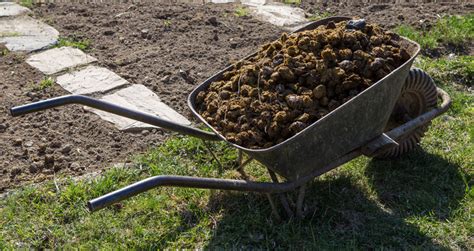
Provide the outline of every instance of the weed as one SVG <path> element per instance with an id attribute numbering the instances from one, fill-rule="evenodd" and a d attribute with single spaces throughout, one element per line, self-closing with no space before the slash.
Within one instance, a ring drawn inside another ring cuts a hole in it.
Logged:
<path id="1" fill-rule="evenodd" d="M 43 78 L 37 85 L 35 89 L 38 90 L 44 90 L 52 86 L 53 86 L 54 82 L 54 80 L 50 77 L 46 77 L 48 78 Z"/>
<path id="2" fill-rule="evenodd" d="M 322 13 L 317 13 L 310 15 L 312 16 L 307 17 L 308 20 L 312 21 L 316 21 L 321 19 L 326 18 L 331 16 L 331 13 L 327 12 L 320 12 Z"/>
<path id="3" fill-rule="evenodd" d="M 9 54 L 9 50 L 8 50 L 5 48 L 0 48 L 0 56 L 7 56 Z"/>
<path id="4" fill-rule="evenodd" d="M 65 47 L 65 46 L 77 48 L 81 50 L 86 51 L 90 48 L 91 45 L 90 40 L 84 39 L 86 40 L 78 40 L 74 38 L 68 38 L 60 37 L 55 47 Z"/>
<path id="5" fill-rule="evenodd" d="M 301 4 L 301 0 L 284 0 L 283 2 L 286 4 Z"/>
<path id="6" fill-rule="evenodd" d="M 17 32 L 0 32 L 0 37 L 16 37 L 21 36 L 21 33 Z"/>
<path id="7" fill-rule="evenodd" d="M 34 3 L 34 0 L 22 0 L 18 3 L 22 6 L 28 8 L 32 8 Z"/>
<path id="8" fill-rule="evenodd" d="M 244 7 L 240 6 L 236 8 L 234 12 L 234 15 L 238 17 L 245 17 L 249 15 L 250 14 L 249 9 L 248 9 Z"/>
<path id="9" fill-rule="evenodd" d="M 172 25 L 172 21 L 170 20 L 164 20 L 164 25 L 167 29 L 168 28 Z"/>

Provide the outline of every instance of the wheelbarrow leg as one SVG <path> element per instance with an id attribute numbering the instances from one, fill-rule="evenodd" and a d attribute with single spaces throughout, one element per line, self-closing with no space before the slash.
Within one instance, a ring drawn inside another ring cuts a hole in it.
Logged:
<path id="1" fill-rule="evenodd" d="M 279 213 L 278 212 L 277 208 L 273 199 L 271 195 L 272 194 L 267 193 L 266 195 L 272 209 L 272 211 L 277 221 L 281 221 L 282 219 Z"/>
<path id="2" fill-rule="evenodd" d="M 238 161 L 238 166 L 236 170 L 241 174 L 244 179 L 248 179 L 249 177 L 247 173 L 245 171 L 244 167 L 250 163 L 253 159 L 253 157 L 247 157 L 249 158 L 244 161 L 243 158 L 243 154 L 242 150 L 239 149 L 238 152 L 238 156 L 237 163 Z"/>
<path id="3" fill-rule="evenodd" d="M 280 193 L 279 196 L 282 204 L 289 218 L 290 218 L 294 217 L 294 213 L 291 209 L 290 207 L 285 193 Z M 267 168 L 269 172 L 271 178 L 274 183 L 279 183 L 278 179 L 275 173 L 271 170 Z"/>
<path id="4" fill-rule="evenodd" d="M 211 148 L 210 144 L 205 140 L 202 140 L 202 141 L 204 144 L 206 148 L 211 154 L 213 158 L 216 162 L 217 163 L 219 168 L 219 172 L 220 174 L 223 173 L 223 167 L 221 163 L 217 157 L 214 152 Z"/>
<path id="5" fill-rule="evenodd" d="M 304 217 L 303 206 L 305 194 L 306 186 L 306 184 L 303 184 L 299 189 L 297 201 L 296 208 L 296 214 L 297 218 L 301 219 Z"/>

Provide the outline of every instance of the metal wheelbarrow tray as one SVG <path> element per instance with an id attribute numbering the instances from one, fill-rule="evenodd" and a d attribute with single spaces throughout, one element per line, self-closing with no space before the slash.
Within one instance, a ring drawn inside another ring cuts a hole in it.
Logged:
<path id="1" fill-rule="evenodd" d="M 188 104 L 195 116 L 210 128 L 214 133 L 204 131 L 165 120 L 155 116 L 84 96 L 74 95 L 60 97 L 12 108 L 10 112 L 15 116 L 73 103 L 81 104 L 185 134 L 208 140 L 223 140 L 239 149 L 240 164 L 238 168 L 243 173 L 243 168 L 250 160 L 255 159 L 267 167 L 273 182 L 255 182 L 247 180 L 237 180 L 180 176 L 157 176 L 146 179 L 88 202 L 88 207 L 92 212 L 158 186 L 171 186 L 260 192 L 267 194 L 274 213 L 279 216 L 270 193 L 284 193 L 300 188 L 294 212 L 291 208 L 285 196 L 279 196 L 284 208 L 289 215 L 303 216 L 302 207 L 306 183 L 314 178 L 331 170 L 361 155 L 373 156 L 395 156 L 410 149 L 419 141 L 429 122 L 449 108 L 451 101 L 446 92 L 434 86 L 432 79 L 420 69 L 410 69 L 420 49 L 419 44 L 402 37 L 401 45 L 411 56 L 409 60 L 386 76 L 353 98 L 292 137 L 267 149 L 250 149 L 228 142 L 222 135 L 203 119 L 196 110 L 195 101 L 196 96 L 200 91 L 204 90 L 213 82 L 220 79 L 223 73 L 230 70 L 233 66 L 225 68 L 196 87 L 188 97 Z M 332 17 L 310 23 L 295 32 L 314 29 L 331 21 L 336 22 L 350 20 L 346 17 Z M 393 117 L 400 116 L 400 112 L 405 117 L 404 123 L 388 123 Z M 249 157 L 243 164 L 241 152 L 246 153 Z M 443 101 L 440 106 L 435 105 L 438 97 Z M 276 174 L 280 175 L 286 180 L 280 183 Z M 255 53 L 244 58 L 246 59 L 253 57 Z M 421 93 L 416 90 L 423 89 Z"/>

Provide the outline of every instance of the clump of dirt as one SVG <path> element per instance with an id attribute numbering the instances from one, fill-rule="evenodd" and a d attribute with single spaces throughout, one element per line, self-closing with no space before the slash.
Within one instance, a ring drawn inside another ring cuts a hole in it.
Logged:
<path id="1" fill-rule="evenodd" d="M 411 57 L 409 53 L 399 45 L 400 37 L 392 32 L 386 31 L 374 24 L 366 24 L 364 20 L 352 20 L 347 22 L 329 23 L 316 29 L 288 35 L 284 33 L 278 40 L 264 45 L 255 56 L 245 61 L 241 61 L 234 65 L 233 69 L 223 74 L 222 79 L 211 84 L 208 89 L 199 93 L 196 98 L 199 113 L 231 142 L 250 148 L 267 148 L 288 139 L 352 98 L 395 69 Z"/>

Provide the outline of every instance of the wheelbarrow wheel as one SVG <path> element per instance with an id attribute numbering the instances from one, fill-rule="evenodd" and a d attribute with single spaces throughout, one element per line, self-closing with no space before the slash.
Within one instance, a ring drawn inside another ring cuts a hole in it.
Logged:
<path id="1" fill-rule="evenodd" d="M 419 69 L 411 69 L 403 87 L 399 98 L 392 113 L 388 123 L 385 129 L 386 132 L 401 125 L 418 116 L 436 107 L 437 101 L 437 89 L 431 77 L 423 71 Z M 416 147 L 427 130 L 429 126 L 430 122 L 417 128 L 413 131 L 396 140 L 399 144 L 399 145 L 379 154 L 376 158 L 396 158 L 410 151 Z"/>

